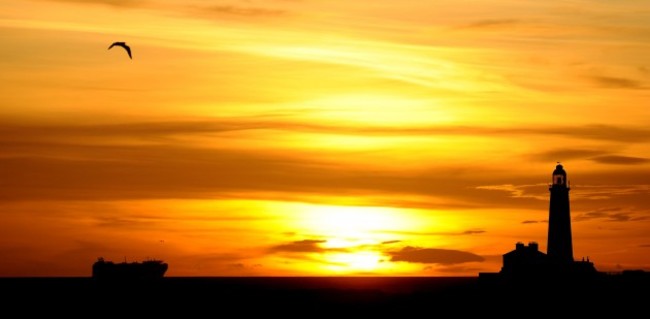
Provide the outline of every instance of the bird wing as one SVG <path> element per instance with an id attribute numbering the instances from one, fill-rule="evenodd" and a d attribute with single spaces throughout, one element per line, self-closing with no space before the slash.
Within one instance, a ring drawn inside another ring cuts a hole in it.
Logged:
<path id="1" fill-rule="evenodd" d="M 130 58 L 132 59 L 132 56 L 130 47 L 126 45 L 122 45 L 127 52 Z"/>
<path id="2" fill-rule="evenodd" d="M 125 42 L 113 42 L 109 47 L 108 49 L 110 49 L 115 46 L 117 45 L 122 46 L 126 45 L 125 44 Z"/>
<path id="3" fill-rule="evenodd" d="M 130 47 L 124 42 L 115 42 L 111 44 L 108 49 L 110 49 L 115 46 L 120 46 L 124 48 L 131 59 L 132 59 L 132 55 Z"/>

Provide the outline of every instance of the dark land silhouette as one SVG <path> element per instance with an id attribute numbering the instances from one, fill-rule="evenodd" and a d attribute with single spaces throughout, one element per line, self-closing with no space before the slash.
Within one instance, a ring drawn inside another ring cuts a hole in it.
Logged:
<path id="1" fill-rule="evenodd" d="M 495 316 L 509 318 L 585 316 L 624 318 L 646 314 L 650 292 L 650 273 L 642 270 L 627 270 L 615 273 L 599 272 L 591 260 L 574 260 L 573 256 L 569 196 L 570 187 L 563 166 L 558 163 L 549 188 L 551 195 L 549 208 L 548 253 L 541 252 L 537 243 L 515 243 L 515 249 L 503 255 L 503 266 L 499 272 L 479 274 L 473 277 L 163 277 L 167 267 L 160 273 L 162 261 L 157 261 L 152 268 L 157 275 L 138 275 L 141 263 L 130 270 L 116 270 L 116 264 L 107 267 L 108 262 L 99 261 L 93 265 L 93 276 L 81 278 L 0 278 L 0 294 L 3 298 L 5 310 L 12 309 L 20 311 L 21 316 L 62 314 L 70 316 L 129 316 L 227 317 L 278 316 L 296 318 L 326 317 L 345 318 L 352 316 L 373 317 L 440 317 Z"/>
<path id="2" fill-rule="evenodd" d="M 89 316 L 156 316 L 192 318 L 197 317 L 248 317 L 260 315 L 307 318 L 330 316 L 345 318 L 351 315 L 373 316 L 422 317 L 464 317 L 470 315 L 498 315 L 502 317 L 537 317 L 543 315 L 601 315 L 606 312 L 614 314 L 616 318 L 626 318 L 640 311 L 646 312 L 650 279 L 647 273 L 623 273 L 616 275 L 607 275 L 596 281 L 582 282 L 578 281 L 518 282 L 512 284 L 486 285 L 479 283 L 478 277 L 205 277 L 166 277 L 153 280 L 125 281 L 96 281 L 89 277 L 81 278 L 0 278 L 0 292 L 3 296 L 3 308 L 7 311 L 17 309 L 24 318 L 34 314 Z"/>

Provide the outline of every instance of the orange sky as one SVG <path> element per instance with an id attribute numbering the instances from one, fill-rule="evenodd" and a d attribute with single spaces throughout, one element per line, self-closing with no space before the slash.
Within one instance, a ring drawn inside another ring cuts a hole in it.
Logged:
<path id="1" fill-rule="evenodd" d="M 513 249 L 516 242 L 537 241 L 546 252 L 549 182 L 557 160 L 563 163 L 571 181 L 574 254 L 577 259 L 588 256 L 601 271 L 650 268 L 650 43 L 650 4 L 645 0 L 538 1 L 526 0 L 376 0 L 371 2 L 297 0 L 204 1 L 194 0 L 5 0 L 0 3 L 0 212 L 0 276 L 90 276 L 92 263 L 100 256 L 113 261 L 160 258 L 171 264 L 167 276 L 383 275 L 434 276 L 471 276 L 501 269 L 501 255 Z M 133 50 L 132 61 L 121 48 L 106 49 L 113 41 L 125 41 Z"/>

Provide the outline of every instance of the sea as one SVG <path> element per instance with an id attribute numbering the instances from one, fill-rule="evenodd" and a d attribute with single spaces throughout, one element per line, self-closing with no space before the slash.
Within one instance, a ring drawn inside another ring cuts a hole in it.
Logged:
<path id="1" fill-rule="evenodd" d="M 647 314 L 650 287 L 645 283 L 638 285 L 609 285 L 600 287 L 591 285 L 530 285 L 526 283 L 515 285 L 482 285 L 477 277 L 166 277 L 158 279 L 135 281 L 100 281 L 84 277 L 58 277 L 54 278 L 0 278 L 0 304 L 5 313 L 19 314 L 10 317 L 55 316 L 87 318 L 91 317 L 200 318 L 257 318 L 261 316 L 280 318 L 385 318 L 441 318 L 485 316 L 528 318 L 549 317 L 561 313 L 560 319 L 573 314 L 580 317 L 615 312 L 615 318 L 632 318 L 637 311 Z"/>

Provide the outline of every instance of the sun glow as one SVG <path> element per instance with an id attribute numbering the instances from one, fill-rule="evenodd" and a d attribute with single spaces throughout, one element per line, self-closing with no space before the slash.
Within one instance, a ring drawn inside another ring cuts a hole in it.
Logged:
<path id="1" fill-rule="evenodd" d="M 403 125 L 417 125 L 450 123 L 457 120 L 457 116 L 451 111 L 445 101 L 428 97 L 413 96 L 408 94 L 390 94 L 374 92 L 359 92 L 334 95 L 330 94 L 322 98 L 304 102 L 314 108 L 312 116 L 320 120 L 334 120 L 339 123 L 350 125 L 358 124 L 388 126 Z"/>
<path id="2" fill-rule="evenodd" d="M 328 267 L 329 270 L 339 273 L 344 272 L 364 272 L 377 271 L 381 268 L 387 268 L 382 263 L 384 258 L 379 252 L 365 251 L 358 251 L 360 252 L 346 253 L 340 253 L 332 254 L 327 257 L 327 261 L 331 263 Z"/>
<path id="3" fill-rule="evenodd" d="M 312 205 L 304 212 L 309 215 L 304 217 L 302 223 L 301 228 L 310 230 L 327 236 L 341 239 L 356 240 L 362 239 L 389 240 L 379 232 L 389 230 L 412 229 L 418 225 L 410 225 L 414 223 L 403 217 L 403 213 L 398 209 L 383 207 L 338 206 L 327 205 Z"/>

